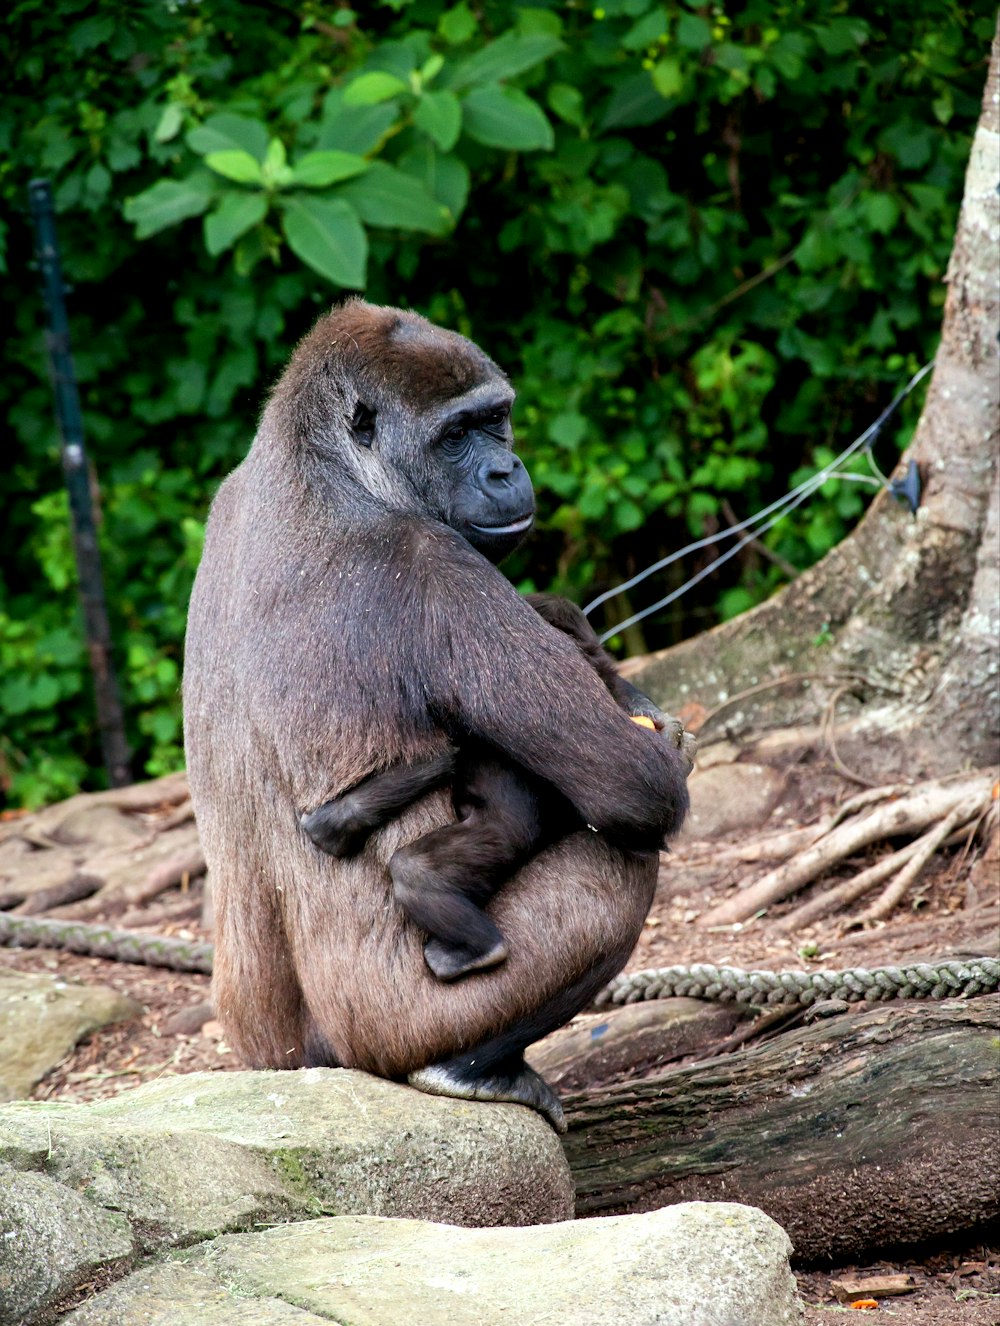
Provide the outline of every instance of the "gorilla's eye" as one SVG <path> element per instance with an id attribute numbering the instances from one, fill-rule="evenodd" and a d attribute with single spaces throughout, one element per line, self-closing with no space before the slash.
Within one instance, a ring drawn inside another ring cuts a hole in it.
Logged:
<path id="1" fill-rule="evenodd" d="M 374 439 L 374 435 L 376 412 L 358 400 L 350 424 L 351 428 L 358 443 L 366 447 L 371 447 Z"/>
<path id="2" fill-rule="evenodd" d="M 502 425 L 506 419 L 508 414 L 507 410 L 503 408 L 498 408 L 489 412 L 484 416 L 483 423 L 489 427 L 496 427 Z"/>
<path id="3" fill-rule="evenodd" d="M 468 428 L 464 425 L 456 425 L 448 429 L 444 436 L 444 440 L 449 442 L 456 443 L 464 441 L 468 434 Z"/>

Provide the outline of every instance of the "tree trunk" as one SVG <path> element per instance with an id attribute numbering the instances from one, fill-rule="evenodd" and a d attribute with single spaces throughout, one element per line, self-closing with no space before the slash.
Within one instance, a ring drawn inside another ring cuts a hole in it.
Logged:
<path id="1" fill-rule="evenodd" d="M 836 746 L 843 762 L 876 782 L 901 771 L 932 776 L 998 761 L 998 635 L 1000 628 L 1000 475 L 998 439 L 1000 261 L 998 42 L 995 38 L 950 265 L 942 337 L 924 409 L 910 450 L 899 465 L 916 460 L 924 492 L 916 517 L 882 491 L 855 531 L 820 562 L 772 599 L 729 623 L 655 655 L 629 675 L 661 705 L 677 708 L 694 699 L 711 711 L 724 705 L 704 734 L 740 740 L 767 728 L 795 726 L 798 748 L 821 740 L 821 723 L 837 714 Z M 785 682 L 733 702 L 743 691 L 784 678 Z"/>
<path id="2" fill-rule="evenodd" d="M 788 1231 L 800 1261 L 855 1258 L 879 1248 L 968 1232 L 1000 1215 L 1000 1160 L 996 1146 L 997 1030 L 1000 1025 L 1000 996 L 984 995 L 967 1002 L 946 1001 L 929 1006 L 896 1004 L 831 1018 L 726 1056 L 666 1071 L 652 1079 L 564 1097 L 569 1128 L 564 1144 L 576 1184 L 578 1216 L 641 1211 L 684 1200 L 737 1201 L 761 1207 Z"/>

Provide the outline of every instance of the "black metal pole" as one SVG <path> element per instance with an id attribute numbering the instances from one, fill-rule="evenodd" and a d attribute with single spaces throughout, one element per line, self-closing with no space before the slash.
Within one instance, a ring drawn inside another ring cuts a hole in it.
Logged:
<path id="1" fill-rule="evenodd" d="M 36 253 L 41 272 L 48 320 L 47 345 L 61 445 L 61 456 L 69 498 L 73 539 L 87 646 L 94 680 L 96 704 L 104 762 L 111 786 L 122 786 L 132 781 L 119 687 L 111 655 L 111 642 L 78 393 L 71 355 L 65 295 L 58 250 L 51 187 L 45 178 L 29 182 L 29 201 L 35 229 Z"/>

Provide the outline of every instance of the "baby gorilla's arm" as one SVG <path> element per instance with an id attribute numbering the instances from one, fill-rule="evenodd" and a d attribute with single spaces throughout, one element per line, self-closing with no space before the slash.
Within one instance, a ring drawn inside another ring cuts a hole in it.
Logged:
<path id="1" fill-rule="evenodd" d="M 687 763 L 686 774 L 692 770 L 697 743 L 693 734 L 687 733 L 679 720 L 665 713 L 634 685 L 619 675 L 615 660 L 601 645 L 596 633 L 579 607 L 563 597 L 546 594 L 528 594 L 526 599 L 548 623 L 573 639 L 583 656 L 592 666 L 617 704 L 630 716 L 649 718 L 656 730 L 667 735 Z"/>
<path id="2" fill-rule="evenodd" d="M 450 751 L 418 764 L 396 766 L 382 773 L 373 774 L 342 795 L 301 816 L 301 826 L 317 847 L 338 858 L 349 857 L 361 851 L 372 832 L 386 825 L 422 796 L 451 782 L 455 768 L 455 751 Z"/>

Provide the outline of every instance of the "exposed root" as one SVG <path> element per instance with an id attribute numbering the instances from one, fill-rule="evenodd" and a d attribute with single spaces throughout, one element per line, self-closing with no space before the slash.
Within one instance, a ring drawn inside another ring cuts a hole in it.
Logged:
<path id="1" fill-rule="evenodd" d="M 996 770 L 982 770 L 957 779 L 935 780 L 899 794 L 899 788 L 869 789 L 844 804 L 811 844 L 796 853 L 756 881 L 746 881 L 735 895 L 703 914 L 699 921 L 706 927 L 728 925 L 747 920 L 762 910 L 790 896 L 847 858 L 881 840 L 922 835 L 905 857 L 897 853 L 850 882 L 860 896 L 902 866 L 886 907 L 894 907 L 934 852 L 957 829 L 984 814 L 994 796 Z M 838 902 L 853 900 L 847 887 Z M 880 899 L 878 917 L 885 916 Z"/>
<path id="2" fill-rule="evenodd" d="M 894 877 L 882 895 L 860 918 L 863 923 L 883 919 L 891 913 L 938 848 L 958 826 L 980 816 L 983 808 L 982 800 L 978 799 L 962 804 L 951 811 L 944 820 L 920 838 L 910 859 Z"/>

